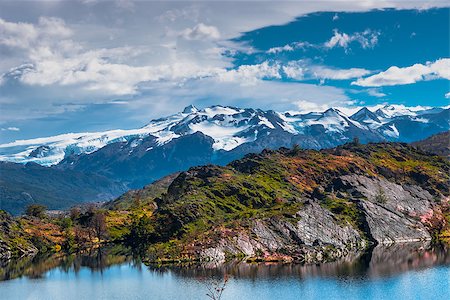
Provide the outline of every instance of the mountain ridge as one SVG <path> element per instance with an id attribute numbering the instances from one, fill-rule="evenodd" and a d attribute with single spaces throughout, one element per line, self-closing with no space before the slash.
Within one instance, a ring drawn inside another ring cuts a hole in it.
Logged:
<path id="1" fill-rule="evenodd" d="M 313 134 L 316 130 L 321 130 L 329 135 L 334 135 L 343 140 L 348 141 L 354 138 L 345 132 L 355 127 L 372 136 L 370 141 L 392 141 L 409 142 L 425 138 L 440 131 L 448 130 L 450 116 L 450 109 L 444 108 L 423 109 L 415 111 L 399 106 L 387 105 L 374 111 L 364 107 L 355 113 L 348 116 L 338 109 L 330 108 L 323 112 L 299 113 L 282 113 L 271 110 L 265 111 L 258 109 L 216 105 L 200 109 L 190 105 L 181 112 L 170 116 L 157 119 L 151 121 L 141 128 L 126 130 L 111 130 L 103 132 L 89 133 L 69 133 L 51 137 L 17 141 L 0 145 L 0 160 L 25 163 L 31 161 L 46 165 L 53 165 L 58 163 L 68 156 L 92 153 L 111 143 L 134 141 L 138 144 L 139 138 L 154 136 L 157 142 L 155 146 L 161 146 L 176 138 L 199 131 L 214 139 L 213 149 L 217 151 L 221 150 L 230 151 L 243 144 L 253 142 L 265 135 L 273 132 L 282 131 L 295 135 Z M 403 131 L 407 132 L 410 126 L 414 128 L 423 128 L 424 134 L 419 133 L 415 138 L 408 135 L 403 138 Z M 320 142 L 314 148 L 320 148 Z"/>

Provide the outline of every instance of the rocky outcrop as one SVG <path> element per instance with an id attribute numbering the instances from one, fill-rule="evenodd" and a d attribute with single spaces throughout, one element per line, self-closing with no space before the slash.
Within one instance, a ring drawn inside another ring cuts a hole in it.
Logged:
<path id="1" fill-rule="evenodd" d="M 431 237 L 424 225 L 417 221 L 415 221 L 402 214 L 389 210 L 384 207 L 369 201 L 361 200 L 361 206 L 365 213 L 368 226 L 370 230 L 370 234 L 378 243 L 385 244 L 404 242 L 409 242 L 427 240 L 431 240 Z"/>
<path id="2" fill-rule="evenodd" d="M 419 186 L 406 184 L 402 185 L 392 182 L 380 177 L 370 177 L 362 175 L 346 175 L 340 177 L 334 189 L 345 192 L 356 198 L 363 198 L 382 206 L 389 210 L 394 211 L 413 217 L 417 217 L 426 214 L 432 207 L 433 197 L 430 193 Z"/>
<path id="3" fill-rule="evenodd" d="M 304 244 L 309 246 L 322 245 L 333 245 L 340 248 L 350 247 L 354 248 L 365 245 L 364 237 L 353 227 L 348 223 L 344 225 L 338 223 L 332 213 L 318 204 L 313 202 L 307 205 L 296 214 L 301 218 L 297 223 L 297 228 L 299 235 Z"/>
<path id="4" fill-rule="evenodd" d="M 221 238 L 218 244 L 203 250 L 200 256 L 205 260 L 224 261 L 228 255 L 286 260 L 297 260 L 307 262 L 320 262 L 347 255 L 352 252 L 365 248 L 370 244 L 389 244 L 422 241 L 431 241 L 431 235 L 427 228 L 421 221 L 421 217 L 432 211 L 434 206 L 433 197 L 429 192 L 418 186 L 396 184 L 385 179 L 360 175 L 343 175 L 333 182 L 332 189 L 337 196 L 355 203 L 361 216 L 360 228 L 338 220 L 336 215 L 320 204 L 321 200 L 315 199 L 308 199 L 299 211 L 289 221 L 281 219 L 256 220 L 249 232 L 242 232 L 230 238 Z"/>
<path id="5" fill-rule="evenodd" d="M 363 211 L 368 227 L 368 233 L 376 242 L 384 244 L 389 243 L 431 240 L 430 234 L 425 227 L 420 221 L 421 217 L 433 211 L 433 197 L 430 193 L 419 186 L 405 185 L 401 185 L 394 183 L 382 178 L 372 178 L 367 176 L 357 175 L 346 175 L 340 177 L 334 184 L 334 188 L 345 196 L 353 198 L 359 203 L 359 208 Z"/>
<path id="6" fill-rule="evenodd" d="M 257 259 L 308 262 L 308 263 L 330 261 L 366 247 L 368 243 L 359 232 L 349 224 L 339 224 L 331 212 L 321 207 L 318 203 L 308 202 L 303 209 L 296 213 L 290 221 L 277 218 L 273 218 L 266 220 L 258 220 L 254 222 L 249 232 L 241 232 L 230 238 L 222 238 L 217 245 L 203 250 L 200 256 L 204 260 L 224 261 L 227 256 L 238 256 L 253 257 Z"/>

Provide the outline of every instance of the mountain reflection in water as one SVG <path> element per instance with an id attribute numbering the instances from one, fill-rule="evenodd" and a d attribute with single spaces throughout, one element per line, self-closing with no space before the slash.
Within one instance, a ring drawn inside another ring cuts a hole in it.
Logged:
<path id="1" fill-rule="evenodd" d="M 412 270 L 419 270 L 441 265 L 450 265 L 450 252 L 447 246 L 433 246 L 421 243 L 406 243 L 387 246 L 379 245 L 369 251 L 352 255 L 338 261 L 314 265 L 271 263 L 257 263 L 250 264 L 243 262 L 229 262 L 221 265 L 210 263 L 185 265 L 157 266 L 146 266 L 142 264 L 140 259 L 125 249 L 119 246 L 93 250 L 87 253 L 67 255 L 37 256 L 33 258 L 26 258 L 0 263 L 0 280 L 8 280 L 20 277 L 35 278 L 43 278 L 48 271 L 57 268 L 64 272 L 79 272 L 83 267 L 87 267 L 93 272 L 102 272 L 111 266 L 125 263 L 139 271 L 143 268 L 148 268 L 152 271 L 164 273 L 169 271 L 176 276 L 194 278 L 208 278 L 221 277 L 226 274 L 236 278 L 245 278 L 249 279 L 291 277 L 301 279 L 312 277 L 323 277 L 343 279 L 368 279 L 395 275 Z"/>

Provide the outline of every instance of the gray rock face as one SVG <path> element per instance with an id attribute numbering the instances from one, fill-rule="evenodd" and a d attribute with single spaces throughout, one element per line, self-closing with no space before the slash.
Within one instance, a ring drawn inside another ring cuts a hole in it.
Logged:
<path id="1" fill-rule="evenodd" d="M 372 202 L 380 204 L 390 210 L 400 212 L 407 215 L 415 217 L 425 214 L 432 209 L 433 196 L 427 191 L 418 186 L 404 185 L 395 184 L 383 178 L 371 178 L 360 175 L 347 175 L 340 178 L 345 186 L 350 188 L 344 189 L 344 191 L 349 192 L 357 197 L 362 197 Z"/>
<path id="2" fill-rule="evenodd" d="M 269 256 L 273 255 L 278 256 L 283 253 L 289 253 L 289 256 L 293 256 L 298 260 L 306 262 L 320 262 L 334 259 L 355 250 L 365 248 L 367 243 L 356 229 L 353 228 L 350 224 L 344 225 L 339 224 L 330 212 L 316 203 L 311 203 L 306 205 L 303 209 L 296 214 L 292 222 L 284 220 L 272 218 L 267 220 L 259 220 L 254 222 L 250 232 L 242 232 L 231 239 L 222 239 L 217 246 L 209 248 L 203 251 L 201 255 L 202 259 L 222 261 L 226 259 L 226 252 L 235 255 L 241 254 L 248 257 L 253 256 Z"/>
<path id="3" fill-rule="evenodd" d="M 0 261 L 6 261 L 12 258 L 12 252 L 10 248 L 7 244 L 7 243 L 0 239 Z"/>
<path id="4" fill-rule="evenodd" d="M 389 210 L 382 206 L 369 201 L 362 200 L 361 205 L 365 212 L 367 221 L 370 231 L 371 236 L 379 243 L 384 244 L 403 242 L 407 242 L 427 240 L 431 240 L 431 237 L 424 225 L 417 221 L 413 220 L 402 214 Z"/>
<path id="5" fill-rule="evenodd" d="M 361 244 L 362 238 L 358 231 L 349 224 L 344 226 L 337 223 L 331 212 L 314 202 L 305 206 L 305 208 L 297 213 L 300 219 L 297 224 L 297 232 L 299 237 L 306 245 L 311 246 L 318 244 L 331 244 L 339 247 L 354 246 Z"/>
<path id="6" fill-rule="evenodd" d="M 372 242 L 385 245 L 389 244 L 419 241 L 430 241 L 431 237 L 427 229 L 420 221 L 420 217 L 433 210 L 433 196 L 427 191 L 418 186 L 401 185 L 379 178 L 375 178 L 359 175 L 346 175 L 341 177 L 330 187 L 339 197 L 356 203 L 362 218 L 360 228 L 355 228 L 350 224 L 344 224 L 331 212 L 320 204 L 321 200 L 309 199 L 301 209 L 290 220 L 273 218 L 255 221 L 249 231 L 238 233 L 231 238 L 221 239 L 218 244 L 202 251 L 201 257 L 208 260 L 223 261 L 228 254 L 260 257 L 286 254 L 292 258 L 307 262 L 320 262 L 348 255 L 366 247 Z"/>
<path id="7" fill-rule="evenodd" d="M 418 186 L 402 185 L 396 184 L 381 178 L 371 178 L 360 175 L 348 175 L 340 177 L 341 183 L 337 186 L 343 192 L 350 197 L 359 198 L 359 206 L 363 211 L 367 222 L 371 237 L 379 243 L 386 244 L 398 242 L 406 242 L 426 240 L 431 240 L 431 236 L 423 224 L 419 222 L 420 216 L 425 215 L 433 209 L 433 196 L 427 191 Z"/>

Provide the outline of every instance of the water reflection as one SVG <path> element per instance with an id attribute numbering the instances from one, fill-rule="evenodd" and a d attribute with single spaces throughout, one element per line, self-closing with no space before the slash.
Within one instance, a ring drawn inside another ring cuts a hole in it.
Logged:
<path id="1" fill-rule="evenodd" d="M 304 279 L 310 277 L 317 277 L 347 279 L 361 279 L 391 276 L 412 270 L 419 270 L 435 266 L 444 265 L 450 265 L 450 251 L 447 246 L 441 245 L 432 247 L 428 244 L 418 243 L 411 243 L 407 244 L 399 244 L 388 246 L 377 246 L 364 253 L 355 254 L 338 261 L 315 265 L 268 263 L 249 264 L 245 263 L 233 262 L 222 265 L 207 264 L 192 266 L 187 268 L 182 266 L 173 266 L 153 268 L 153 271 L 163 272 L 170 271 L 180 276 L 187 277 L 209 278 L 214 277 L 221 277 L 226 274 L 236 278 L 250 278 L 248 279 L 291 277 L 300 279 Z"/>
<path id="2" fill-rule="evenodd" d="M 99 248 L 81 253 L 66 255 L 61 254 L 47 255 L 38 255 L 34 257 L 27 257 L 16 260 L 12 260 L 5 262 L 0 262 L 0 280 L 8 280 L 24 276 L 36 279 L 41 278 L 50 270 L 57 268 L 67 273 L 71 272 L 78 273 L 82 267 L 86 267 L 95 272 L 101 272 L 111 266 L 128 262 L 132 263 L 134 267 L 140 268 L 141 264 L 140 260 L 133 257 L 128 249 L 121 246 L 114 246 L 116 247 Z"/>
<path id="3" fill-rule="evenodd" d="M 310 277 L 323 277 L 353 280 L 391 276 L 411 270 L 418 270 L 440 265 L 450 265 L 450 251 L 447 246 L 434 246 L 418 243 L 410 243 L 387 246 L 378 246 L 364 253 L 353 254 L 339 261 L 316 265 L 268 263 L 249 264 L 241 262 L 230 262 L 222 265 L 212 264 L 169 266 L 148 266 L 149 270 L 156 273 L 164 273 L 169 272 L 176 276 L 192 278 L 201 280 L 205 278 L 220 278 L 226 274 L 236 278 L 242 278 L 253 279 L 289 277 L 303 279 Z M 134 255 L 126 248 L 116 246 L 99 249 L 95 249 L 85 253 L 70 255 L 37 256 L 33 258 L 26 258 L 0 263 L 0 280 L 7 280 L 25 276 L 29 278 L 42 278 L 50 270 L 57 268 L 62 271 L 68 273 L 72 272 L 77 273 L 85 266 L 93 272 L 102 272 L 110 266 L 127 263 L 134 269 L 148 268 L 140 262 L 139 256 Z"/>

